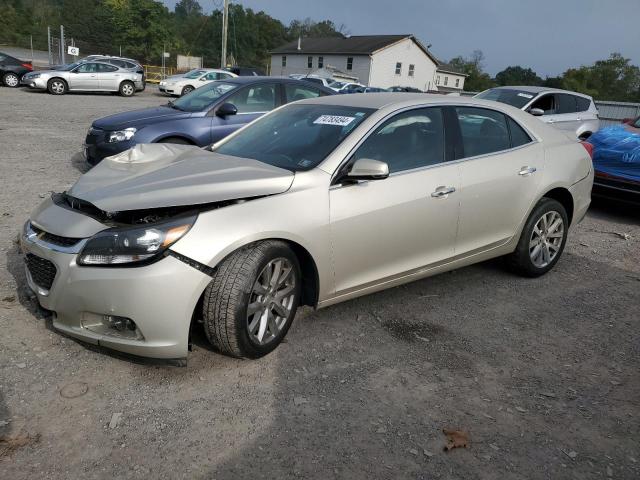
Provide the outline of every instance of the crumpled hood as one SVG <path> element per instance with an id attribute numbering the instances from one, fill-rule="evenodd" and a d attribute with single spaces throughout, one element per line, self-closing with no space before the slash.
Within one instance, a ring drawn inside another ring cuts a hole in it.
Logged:
<path id="1" fill-rule="evenodd" d="M 72 196 L 89 202 L 102 210 L 109 212 L 180 206 L 194 205 L 282 193 L 290 188 L 294 177 L 293 172 L 250 159 L 228 156 L 210 152 L 194 146 L 166 144 L 140 144 L 119 154 L 105 159 L 79 179 L 67 193 Z"/>

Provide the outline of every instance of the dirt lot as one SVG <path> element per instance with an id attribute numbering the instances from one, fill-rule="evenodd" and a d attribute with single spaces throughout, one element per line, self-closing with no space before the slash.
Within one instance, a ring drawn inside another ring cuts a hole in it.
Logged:
<path id="1" fill-rule="evenodd" d="M 49 192 L 67 189 L 84 170 L 78 148 L 92 119 L 114 112 L 154 105 L 167 101 L 150 90 L 129 99 L 108 95 L 69 95 L 61 97 L 1 87 L 0 102 L 0 400 L 0 477 L 7 479 L 178 478 L 236 479 L 247 478 L 386 478 L 543 479 L 640 478 L 640 215 L 625 207 L 598 204 L 572 233 L 563 258 L 552 272 L 541 279 L 522 279 L 505 272 L 496 260 L 314 312 L 310 309 L 300 312 L 285 344 L 260 361 L 238 361 L 211 352 L 200 335 L 185 367 L 145 363 L 89 347 L 54 332 L 47 317 L 29 297 L 15 238 L 28 214 Z M 444 452 L 443 428 L 460 428 L 470 433 L 470 448 Z"/>

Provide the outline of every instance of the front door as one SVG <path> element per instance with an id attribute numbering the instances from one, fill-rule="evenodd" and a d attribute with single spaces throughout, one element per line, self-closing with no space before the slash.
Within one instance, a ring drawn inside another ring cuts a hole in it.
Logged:
<path id="1" fill-rule="evenodd" d="M 503 244 L 514 235 L 536 198 L 544 164 L 544 149 L 540 143 L 533 142 L 531 138 L 517 122 L 500 112 L 491 109 L 471 107 L 455 107 L 461 139 L 462 150 L 458 155 L 461 169 L 460 212 L 456 251 L 457 255 L 470 254 Z"/>
<path id="2" fill-rule="evenodd" d="M 445 134 L 443 110 L 437 106 L 406 111 L 398 114 L 383 123 L 364 141 L 349 160 L 349 164 L 360 158 L 369 158 L 387 162 L 391 174 L 387 179 L 334 185 L 329 190 L 331 235 L 335 276 L 335 293 L 340 295 L 407 274 L 429 265 L 434 265 L 453 256 L 458 216 L 459 165 L 446 162 Z"/>
<path id="3" fill-rule="evenodd" d="M 69 74 L 69 90 L 99 90 L 98 69 L 98 63 L 84 63 L 79 66 Z"/>

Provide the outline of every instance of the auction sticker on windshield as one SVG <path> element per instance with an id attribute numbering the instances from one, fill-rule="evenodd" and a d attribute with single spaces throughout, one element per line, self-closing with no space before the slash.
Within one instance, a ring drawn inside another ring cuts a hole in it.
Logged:
<path id="1" fill-rule="evenodd" d="M 341 116 L 333 115 L 322 115 L 316 119 L 313 123 L 316 124 L 328 125 L 345 126 L 350 124 L 356 117 Z"/>

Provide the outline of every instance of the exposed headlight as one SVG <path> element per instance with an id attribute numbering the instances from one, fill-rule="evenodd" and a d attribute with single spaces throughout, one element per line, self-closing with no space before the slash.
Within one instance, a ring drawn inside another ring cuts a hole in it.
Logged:
<path id="1" fill-rule="evenodd" d="M 108 139 L 108 143 L 113 143 L 130 140 L 136 134 L 137 128 L 132 127 L 122 130 L 109 132 Z"/>
<path id="2" fill-rule="evenodd" d="M 78 258 L 77 264 L 88 266 L 115 266 L 148 263 L 159 257 L 174 243 L 187 233 L 196 220 L 197 214 L 157 224 L 151 224 L 139 226 L 122 228 L 113 228 L 100 232 L 89 239 Z"/>
<path id="3" fill-rule="evenodd" d="M 35 79 L 40 77 L 42 75 L 38 73 L 32 73 L 25 76 L 29 79 Z"/>

